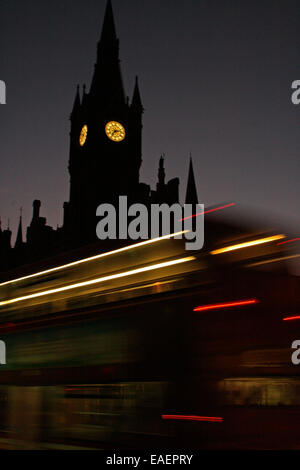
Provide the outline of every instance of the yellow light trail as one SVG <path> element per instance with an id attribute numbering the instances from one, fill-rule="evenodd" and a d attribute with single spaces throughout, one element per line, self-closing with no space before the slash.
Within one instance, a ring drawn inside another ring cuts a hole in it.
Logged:
<path id="1" fill-rule="evenodd" d="M 192 256 L 190 257 L 182 258 L 166 262 L 156 264 L 139 268 L 129 271 L 124 272 L 90 280 L 54 289 L 52 289 L 25 296 L 3 301 L 0 302 L 0 306 L 5 306 L 10 304 L 27 300 L 40 297 L 70 290 L 82 287 L 96 284 L 111 280 L 129 276 L 140 273 L 171 266 L 194 260 L 197 259 Z"/>
<path id="2" fill-rule="evenodd" d="M 284 238 L 285 238 L 285 235 L 281 234 L 264 238 L 251 241 L 233 245 L 219 249 L 210 252 L 211 255 L 215 255 L 224 253 L 249 247 L 251 247 L 257 245 L 268 243 L 274 241 Z"/>
<path id="3" fill-rule="evenodd" d="M 253 267 L 271 263 L 283 261 L 292 259 L 300 257 L 300 254 L 296 254 L 294 255 L 290 255 L 277 258 L 273 258 L 271 259 L 253 263 L 248 264 L 247 266 L 249 267 Z"/>
<path id="4" fill-rule="evenodd" d="M 115 254 L 138 248 L 146 245 L 154 243 L 187 233 L 190 230 L 183 230 L 185 231 L 178 232 L 171 234 L 137 243 L 138 244 L 131 245 L 112 251 L 99 254 L 92 257 L 87 258 L 56 267 L 32 274 L 15 279 L 1 283 L 0 282 L 0 287 L 13 283 L 20 282 L 20 281 L 40 276 L 41 275 L 47 274 L 58 271 L 63 269 L 68 268 L 95 260 Z"/>

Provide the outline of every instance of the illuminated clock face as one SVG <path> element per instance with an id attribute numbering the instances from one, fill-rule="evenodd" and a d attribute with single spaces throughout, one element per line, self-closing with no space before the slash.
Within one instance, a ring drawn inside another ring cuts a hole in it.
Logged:
<path id="1" fill-rule="evenodd" d="M 80 146 L 83 146 L 85 143 L 87 139 L 88 128 L 87 125 L 84 125 L 81 130 L 79 140 Z"/>
<path id="2" fill-rule="evenodd" d="M 106 134 L 109 139 L 113 141 L 118 142 L 122 141 L 125 139 L 126 133 L 124 127 L 119 123 L 115 121 L 111 121 L 106 124 L 105 129 Z"/>

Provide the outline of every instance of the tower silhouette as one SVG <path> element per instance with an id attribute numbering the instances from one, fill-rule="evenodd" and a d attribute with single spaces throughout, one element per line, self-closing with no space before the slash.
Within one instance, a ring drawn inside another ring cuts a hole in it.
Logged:
<path id="1" fill-rule="evenodd" d="M 0 230 L 0 271 L 63 253 L 72 249 L 100 243 L 96 236 L 96 227 L 97 223 L 96 210 L 101 203 L 113 203 L 117 208 L 119 196 L 128 196 L 128 204 L 139 202 L 149 206 L 153 203 L 166 203 L 171 205 L 179 201 L 179 178 L 174 178 L 166 182 L 165 155 L 159 159 L 158 180 L 155 190 L 151 190 L 151 186 L 140 181 L 140 170 L 142 162 L 142 119 L 144 110 L 137 76 L 136 76 L 131 100 L 125 96 L 119 57 L 119 40 L 117 36 L 111 0 L 107 2 L 101 34 L 97 47 L 96 61 L 89 91 L 83 86 L 82 93 L 78 84 L 70 117 L 70 142 L 68 167 L 70 178 L 70 187 L 69 200 L 63 204 L 64 212 L 63 225 L 55 230 L 46 224 L 46 219 L 40 216 L 41 201 L 37 200 L 33 201 L 33 214 L 31 222 L 26 232 L 26 242 L 23 242 L 21 219 L 19 226 L 15 247 L 11 248 L 11 233 L 9 229 L 5 231 Z M 192 162 L 190 164 L 186 201 L 194 204 L 198 202 Z"/>
<path id="2" fill-rule="evenodd" d="M 65 205 L 64 228 L 70 239 L 76 234 L 81 241 L 92 241 L 95 237 L 96 209 L 100 203 L 116 203 L 119 195 L 127 195 L 131 201 L 139 201 L 139 173 L 142 160 L 142 117 L 143 109 L 137 77 L 136 80 L 131 104 L 126 100 L 124 90 L 119 58 L 119 41 L 117 37 L 111 2 L 110 0 L 107 3 L 101 36 L 98 43 L 96 63 L 89 93 L 84 89 L 81 99 L 78 86 L 71 115 L 70 152 L 69 164 L 70 182 L 70 201 Z M 122 139 L 117 137 L 118 129 L 112 124 L 113 134 L 108 133 L 107 126 L 111 123 L 116 123 L 123 128 L 124 135 Z"/>

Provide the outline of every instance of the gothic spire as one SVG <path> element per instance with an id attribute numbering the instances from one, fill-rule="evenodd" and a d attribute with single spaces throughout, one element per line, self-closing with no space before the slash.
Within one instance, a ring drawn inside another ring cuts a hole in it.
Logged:
<path id="1" fill-rule="evenodd" d="M 119 62 L 119 41 L 117 37 L 111 1 L 109 0 L 107 2 L 103 25 L 100 40 L 98 44 L 97 56 L 97 60 L 90 90 L 91 94 L 99 96 L 104 104 L 108 104 L 108 101 L 118 105 L 125 104 L 125 96 Z"/>
<path id="2" fill-rule="evenodd" d="M 19 248 L 23 246 L 23 242 L 22 225 L 22 215 L 21 213 L 19 221 L 19 225 L 18 229 L 17 236 L 15 244 L 15 248 Z"/>
<path id="3" fill-rule="evenodd" d="M 112 7 L 111 0 L 107 0 L 106 8 L 105 13 L 101 36 L 99 43 L 99 52 L 103 51 L 107 48 L 111 48 L 112 46 L 117 45 L 114 43 L 118 42 L 115 25 L 114 17 Z"/>
<path id="4" fill-rule="evenodd" d="M 79 85 L 77 85 L 77 89 L 74 102 L 73 108 L 71 114 L 71 119 L 75 118 L 80 108 L 81 104 L 80 100 Z"/>
<path id="5" fill-rule="evenodd" d="M 140 94 L 138 81 L 138 77 L 136 75 L 135 84 L 135 85 L 133 97 L 131 107 L 142 113 L 144 108 L 143 107 Z"/>
<path id="6" fill-rule="evenodd" d="M 185 202 L 187 204 L 197 204 L 198 202 L 198 198 L 193 168 L 192 157 L 190 156 L 189 172 L 187 186 Z"/>

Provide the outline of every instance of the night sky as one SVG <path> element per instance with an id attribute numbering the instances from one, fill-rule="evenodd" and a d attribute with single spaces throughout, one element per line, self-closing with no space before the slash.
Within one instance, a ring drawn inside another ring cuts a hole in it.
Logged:
<path id="1" fill-rule="evenodd" d="M 300 78 L 299 41 L 299 0 L 112 0 L 117 31 L 120 42 L 120 57 L 126 93 L 132 98 L 135 75 L 138 75 L 145 112 L 144 116 L 142 181 L 155 186 L 159 156 L 165 152 L 167 178 L 181 177 L 181 197 L 185 191 L 189 153 L 192 152 L 200 202 L 209 205 L 231 201 L 274 214 L 300 226 L 300 107 L 291 103 L 291 82 Z M 69 196 L 69 180 L 67 168 L 69 153 L 69 116 L 72 108 L 77 83 L 90 85 L 96 56 L 96 46 L 100 36 L 106 0 L 0 0 L 0 78 L 7 84 L 7 105 L 0 105 L 0 214 L 5 228 L 9 217 L 11 228 L 16 229 L 20 205 L 23 209 L 24 228 L 29 224 L 32 213 L 32 201 L 39 198 L 42 202 L 41 214 L 54 227 L 62 223 L 63 203 Z"/>

